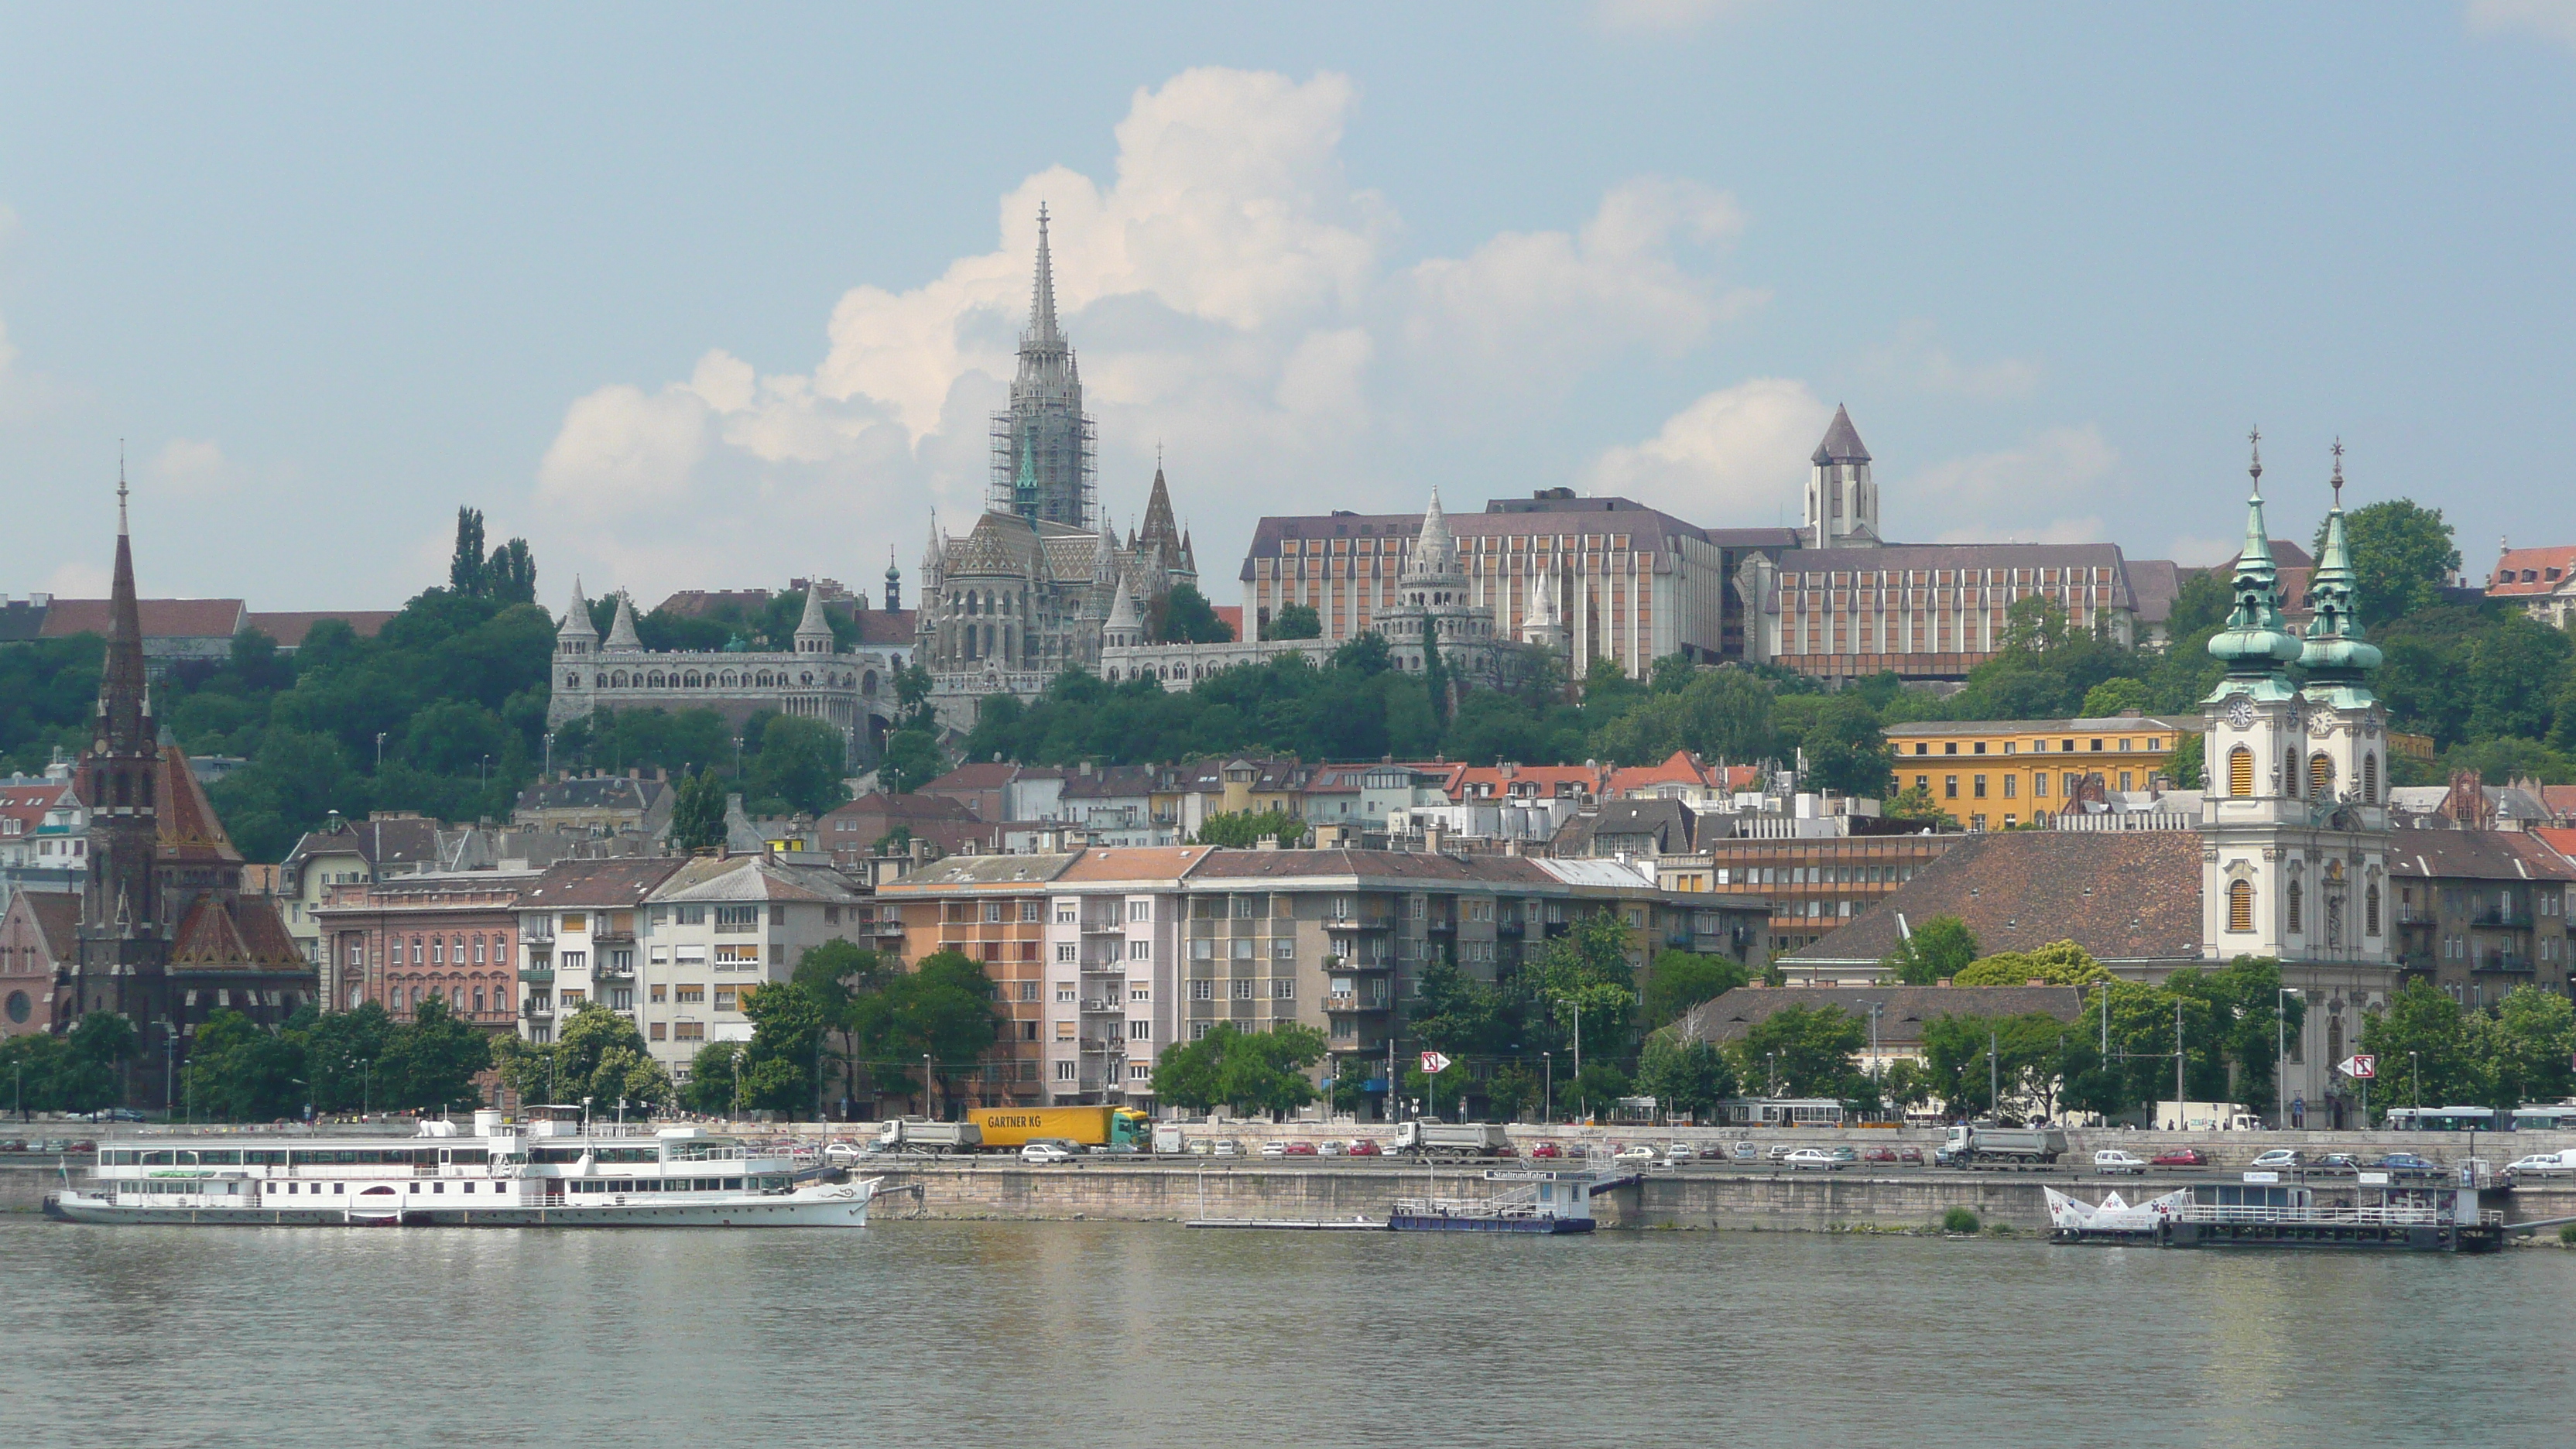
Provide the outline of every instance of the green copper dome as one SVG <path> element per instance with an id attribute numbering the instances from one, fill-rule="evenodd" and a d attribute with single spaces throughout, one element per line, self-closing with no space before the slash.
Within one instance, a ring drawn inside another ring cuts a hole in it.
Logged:
<path id="1" fill-rule="evenodd" d="M 2250 499 L 2246 540 L 2231 581 L 2236 604 L 2224 629 L 2209 640 L 2208 653 L 2227 663 L 2231 678 L 2278 676 L 2283 666 L 2302 658 L 2302 647 L 2279 609 L 2278 572 L 2269 544 L 2259 486 L 2261 467 L 2258 456 L 2251 470 L 2257 487 Z"/>
<path id="2" fill-rule="evenodd" d="M 2354 606 L 2355 576 L 2346 539 L 2344 516 L 2341 502 L 2340 444 L 2332 483 L 2336 501 L 2329 515 L 2324 546 L 2310 584 L 2314 614 L 2307 629 L 2301 662 L 2313 685 L 2364 688 L 2365 676 L 2382 664 L 2382 652 L 2366 640 Z"/>

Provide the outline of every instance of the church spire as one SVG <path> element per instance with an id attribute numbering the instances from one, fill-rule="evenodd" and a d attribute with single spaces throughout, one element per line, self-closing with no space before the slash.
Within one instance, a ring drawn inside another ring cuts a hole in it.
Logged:
<path id="1" fill-rule="evenodd" d="M 617 596 L 617 605 L 610 632 L 603 646 L 603 650 L 639 652 L 643 649 L 628 595 L 621 589 Z"/>
<path id="2" fill-rule="evenodd" d="M 103 755 L 149 755 L 156 747 L 151 723 L 143 639 L 128 527 L 126 478 L 121 460 L 118 491 L 119 520 L 114 556 L 109 636 L 102 668 L 95 747 Z"/>
<path id="3" fill-rule="evenodd" d="M 1060 342 L 1052 274 L 1048 212 L 1043 202 L 1038 215 L 1038 235 L 1029 329 L 1032 339 L 1050 343 Z"/>
<path id="4" fill-rule="evenodd" d="M 2328 516 L 2325 541 L 2310 582 L 2313 616 L 2308 626 L 2301 661 L 2312 687 L 2343 688 L 2367 693 L 2366 676 L 2382 662 L 2381 650 L 2367 642 L 2355 609 L 2355 575 L 2346 538 L 2341 465 L 2342 448 L 2339 439 L 2333 445 L 2334 464 L 2330 484 L 2334 501 Z"/>
<path id="5" fill-rule="evenodd" d="M 2249 436 L 2253 451 L 2249 472 L 2254 487 L 2249 498 L 2246 537 L 2231 580 L 2235 606 L 2224 630 L 2211 638 L 2207 647 L 2211 655 L 2227 663 L 2230 679 L 2280 678 L 2282 666 L 2301 658 L 2301 644 L 2291 633 L 2279 607 L 2277 564 L 2271 552 L 2260 489 L 2261 469 L 2258 428 Z M 2218 690 L 2231 692 L 2224 681 Z"/>
<path id="6" fill-rule="evenodd" d="M 1014 487 L 1014 511 L 1024 518 L 1035 522 L 1040 515 L 1041 500 L 1030 443 L 1023 437 L 1018 475 Z"/>

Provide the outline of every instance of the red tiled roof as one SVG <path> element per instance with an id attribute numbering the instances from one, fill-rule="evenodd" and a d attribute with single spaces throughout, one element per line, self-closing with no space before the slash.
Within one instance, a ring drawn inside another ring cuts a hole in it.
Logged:
<path id="1" fill-rule="evenodd" d="M 2486 592 L 2490 597 L 2533 596 L 2549 594 L 2568 584 L 2572 576 L 2576 576 L 2576 545 L 2538 548 L 2510 549 L 2503 551 L 2488 581 Z"/>
<path id="2" fill-rule="evenodd" d="M 916 640 L 916 610 L 878 610 L 864 611 L 856 616 L 858 642 L 862 645 L 887 646 L 911 646 Z"/>
<path id="3" fill-rule="evenodd" d="M 1216 617 L 1228 626 L 1237 642 L 1245 639 L 1241 605 L 1230 606 L 1213 606 L 1212 610 Z"/>
<path id="4" fill-rule="evenodd" d="M 326 611 L 251 612 L 246 615 L 246 626 L 267 635 L 282 648 L 293 649 L 301 645 L 313 626 L 326 620 L 336 620 L 346 623 L 359 638 L 372 638 L 398 614 L 395 610 L 339 610 Z"/>
<path id="5" fill-rule="evenodd" d="M 2576 837 L 2576 833 L 2564 830 L 2520 831 L 2426 829 L 2397 831 L 2387 850 L 2392 875 L 2432 879 L 2518 880 L 2529 879 L 2576 883 L 2576 863 L 2571 863 L 2557 838 Z"/>
<path id="6" fill-rule="evenodd" d="M 272 901 L 257 897 L 229 902 L 211 895 L 200 898 L 177 930 L 170 963 L 175 970 L 258 970 L 305 967 L 306 963 Z"/>
<path id="7" fill-rule="evenodd" d="M 1707 785 L 1712 783 L 1711 773 L 1689 751 L 1678 751 L 1657 765 L 1617 768 L 1611 772 L 1607 788 L 1613 793 L 1665 784 Z"/>
<path id="8" fill-rule="evenodd" d="M 65 782 L 46 781 L 36 785 L 20 786 L 0 786 L 0 818 L 12 818 L 22 821 L 20 836 L 32 835 L 50 811 L 65 803 L 71 786 Z"/>
<path id="9" fill-rule="evenodd" d="M 145 638 L 197 637 L 202 638 L 229 637 L 239 631 L 246 616 L 245 604 L 239 599 L 145 599 L 137 601 Z M 41 637 L 60 638 L 82 633 L 107 634 L 110 630 L 112 602 L 106 599 L 53 599 L 41 630 Z"/>
<path id="10" fill-rule="evenodd" d="M 158 763 L 161 806 L 156 812 L 158 851 L 162 859 L 239 864 L 242 858 L 229 839 L 202 786 L 195 777 L 180 746 L 174 744 L 163 747 Z"/>
<path id="11" fill-rule="evenodd" d="M 53 960 L 57 962 L 71 961 L 78 955 L 78 926 L 82 902 L 80 896 L 69 892 L 20 890 L 14 899 L 22 902 Z"/>
<path id="12" fill-rule="evenodd" d="M 1784 959 L 1803 964 L 1880 961 L 1899 944 L 1898 914 L 1914 927 L 1943 914 L 1960 917 L 1985 954 L 2033 948 L 2067 938 L 2101 961 L 2197 961 L 2202 957 L 2201 837 L 2197 831 L 2074 832 L 2016 831 L 1972 835 L 1917 871 L 1913 879 L 1845 925 Z"/>

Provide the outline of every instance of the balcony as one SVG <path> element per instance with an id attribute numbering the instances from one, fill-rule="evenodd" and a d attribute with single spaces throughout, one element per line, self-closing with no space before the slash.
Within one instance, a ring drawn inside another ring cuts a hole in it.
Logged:
<path id="1" fill-rule="evenodd" d="M 1395 918 L 1390 912 L 1363 912 L 1354 915 L 1328 918 L 1322 923 L 1327 931 L 1389 930 L 1395 925 Z"/>
<path id="2" fill-rule="evenodd" d="M 1325 1008 L 1328 1013 L 1338 1013 L 1383 1012 L 1389 1009 L 1388 999 L 1379 997 L 1363 997 L 1354 993 L 1327 994 L 1324 1000 Z"/>
<path id="3" fill-rule="evenodd" d="M 1080 926 L 1081 932 L 1086 935 L 1109 934 L 1123 934 L 1126 924 L 1122 919 L 1085 919 Z"/>
<path id="4" fill-rule="evenodd" d="M 1085 999 L 1078 1004 L 1082 1013 L 1123 1013 L 1123 1004 L 1114 998 L 1108 999 Z"/>
<path id="5" fill-rule="evenodd" d="M 885 916 L 870 922 L 862 922 L 862 932 L 883 936 L 901 936 L 905 929 L 904 924 L 899 917 Z"/>
<path id="6" fill-rule="evenodd" d="M 1525 936 L 1526 926 L 1518 919 L 1506 919 L 1496 923 L 1496 932 L 1499 937 L 1507 939 L 1518 939 Z"/>
<path id="7" fill-rule="evenodd" d="M 551 1022 L 555 1014 L 553 1007 L 549 1004 L 531 1001 L 522 1004 L 520 1015 L 522 1020 Z"/>
<path id="8" fill-rule="evenodd" d="M 2535 965 L 2530 958 L 2509 953 L 2497 952 L 2478 957 L 2473 969 L 2479 972 L 2491 972 L 2529 974 L 2535 972 Z"/>
<path id="9" fill-rule="evenodd" d="M 1454 935 L 1459 927 L 1455 917 L 1435 917 L 1429 919 L 1426 930 L 1432 935 Z"/>
<path id="10" fill-rule="evenodd" d="M 633 980 L 636 969 L 630 953 L 623 961 L 602 960 L 594 964 L 590 971 L 593 976 L 602 980 L 619 979 Z"/>
<path id="11" fill-rule="evenodd" d="M 555 974 L 551 964 L 533 964 L 519 968 L 517 979 L 523 983 L 535 985 L 551 985 Z"/>

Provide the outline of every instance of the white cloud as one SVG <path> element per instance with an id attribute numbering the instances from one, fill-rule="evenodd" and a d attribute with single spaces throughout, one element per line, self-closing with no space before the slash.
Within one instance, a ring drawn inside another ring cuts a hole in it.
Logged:
<path id="1" fill-rule="evenodd" d="M 1672 357 L 1698 347 L 1763 294 L 1721 282 L 1713 258 L 1746 224 L 1731 197 L 1698 182 L 1644 176 L 1613 187 L 1577 227 L 1499 234 L 1459 256 L 1397 265 L 1386 254 L 1401 225 L 1382 197 L 1351 185 L 1339 149 L 1357 99 L 1350 80 L 1202 68 L 1133 94 L 1106 182 L 1058 166 L 1025 178 L 999 198 L 997 244 L 906 290 L 855 284 L 832 307 L 811 372 L 769 371 L 722 348 L 705 353 L 685 382 L 608 384 L 572 402 L 537 471 L 538 495 L 578 537 L 556 569 L 616 569 L 639 593 L 828 566 L 831 556 L 877 559 L 892 540 L 911 571 L 930 509 L 957 527 L 981 507 L 988 471 L 988 415 L 1003 404 L 1028 306 L 1039 204 L 1047 205 L 1059 317 L 1079 350 L 1087 408 L 1100 422 L 1103 506 L 1117 519 L 1141 507 L 1155 442 L 1167 443 L 1176 505 L 1194 515 L 1203 555 L 1220 560 L 1263 511 L 1380 504 L 1393 477 L 1408 498 L 1430 487 L 1410 466 L 1452 439 L 1510 437 L 1596 370 L 1638 355 Z M 810 556 L 790 561 L 779 549 L 784 535 Z"/>
<path id="2" fill-rule="evenodd" d="M 236 471 L 226 458 L 218 442 L 213 439 L 172 438 L 144 467 L 144 476 L 177 493 L 204 493 L 221 491 L 235 479 Z"/>
<path id="3" fill-rule="evenodd" d="M 2204 567 L 2233 562 L 2241 550 L 2242 538 L 2211 538 L 2192 535 L 2177 535 L 2168 542 L 2169 556 L 2182 567 Z"/>
<path id="4" fill-rule="evenodd" d="M 107 568 L 90 562 L 66 562 L 57 568 L 47 580 L 44 590 L 58 597 L 79 598 L 105 598 L 112 586 L 111 574 Z"/>
<path id="5" fill-rule="evenodd" d="M 2480 35 L 2527 34 L 2576 50 L 2576 0 L 2469 0 L 2464 14 L 2470 32 Z"/>
<path id="6" fill-rule="evenodd" d="M 1884 520 L 1891 537 L 1931 536 L 1940 541 L 2098 541 L 2107 535 L 2100 516 L 2067 512 L 2069 506 L 2096 502 L 2115 469 L 2119 458 L 2095 424 L 2047 429 L 2020 446 L 1946 461 L 1883 487 L 1883 505 L 1898 516 Z"/>
<path id="7" fill-rule="evenodd" d="M 1608 449 L 1585 471 L 1585 488 L 1593 494 L 1627 496 L 1690 521 L 1772 517 L 1784 501 L 1794 503 L 1801 495 L 1809 455 L 1831 420 L 1831 411 L 1801 380 L 1760 378 L 1707 394 L 1667 421 L 1656 436 L 1641 443 Z"/>
<path id="8" fill-rule="evenodd" d="M 1743 14 L 1757 7 L 1761 0 L 1596 0 L 1594 11 L 1597 23 L 1613 31 L 1666 35 L 1694 30 L 1714 21 Z"/>
<path id="9" fill-rule="evenodd" d="M 1869 350 L 1864 365 L 1872 373 L 1935 395 L 1956 396 L 1982 401 L 2000 401 L 2026 397 L 2037 389 L 2041 369 L 2031 361 L 2006 358 L 1975 364 L 1962 364 L 1938 341 L 1936 328 L 1927 320 L 1918 319 L 1905 324 L 1888 344 Z"/>

